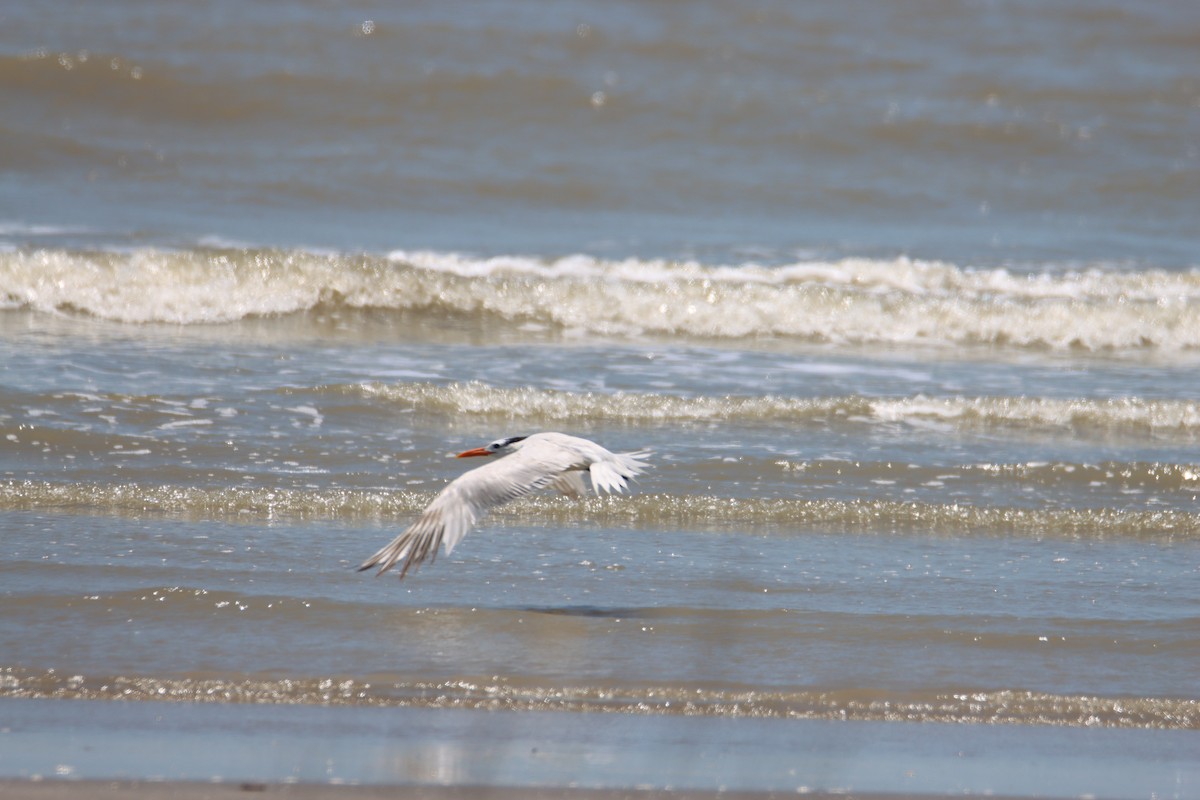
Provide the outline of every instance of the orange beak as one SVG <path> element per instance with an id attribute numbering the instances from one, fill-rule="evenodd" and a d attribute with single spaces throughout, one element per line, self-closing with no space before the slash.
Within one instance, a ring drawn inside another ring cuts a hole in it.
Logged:
<path id="1" fill-rule="evenodd" d="M 459 458 L 488 456 L 492 454 L 483 447 L 476 448 L 459 453 L 456 457 Z"/>

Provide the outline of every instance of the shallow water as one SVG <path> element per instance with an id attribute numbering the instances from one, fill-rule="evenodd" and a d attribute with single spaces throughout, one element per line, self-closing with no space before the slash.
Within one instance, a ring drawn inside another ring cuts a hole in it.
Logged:
<path id="1" fill-rule="evenodd" d="M 748 723 L 735 734 L 766 749 L 783 724 L 874 725 L 884 739 L 955 722 L 1016 760 L 1026 752 L 998 729 L 1058 737 L 1039 763 L 1081 779 L 1045 783 L 1041 793 L 1093 794 L 1087 768 L 1048 755 L 1068 749 L 1101 764 L 1094 730 L 1152 750 L 1158 737 L 1200 729 L 1200 314 L 1196 82 L 1190 71 L 1200 20 L 1191 4 L 914 7 L 905 12 L 645 4 L 601 11 L 588 5 L 414 6 L 360 13 L 301 4 L 153 10 L 54 4 L 3 11 L 0 83 L 21 111 L 0 124 L 0 603 L 0 699 L 68 728 L 51 699 L 203 702 L 237 726 L 242 704 L 340 707 L 363 737 L 375 736 L 358 711 L 401 711 L 433 730 L 438 711 L 511 712 L 524 720 L 614 718 L 658 742 L 655 725 Z M 500 509 L 454 550 L 401 581 L 353 571 L 466 467 L 447 454 L 534 430 L 566 430 L 619 450 L 651 449 L 654 468 L 627 495 L 577 501 L 540 494 Z M 798 775 L 772 787 L 1036 793 L 973 760 L 976 778 L 947 786 Z M 628 782 L 681 785 L 678 780 L 629 771 Z M 384 780 L 363 764 L 348 779 Z"/>
<path id="2" fill-rule="evenodd" d="M 145 776 L 148 762 L 152 779 L 212 782 L 255 781 L 351 784 L 553 787 L 665 787 L 683 791 L 809 793 L 825 787 L 836 793 L 903 791 L 919 797 L 992 791 L 1008 796 L 1189 796 L 1199 779 L 1188 732 L 1091 729 L 1064 733 L 1062 729 L 896 723 L 788 721 L 765 719 L 686 719 L 656 716 L 449 711 L 291 706 L 58 702 L 0 699 L 10 731 L 0 732 L 0 771 L 42 779 L 115 779 Z"/>

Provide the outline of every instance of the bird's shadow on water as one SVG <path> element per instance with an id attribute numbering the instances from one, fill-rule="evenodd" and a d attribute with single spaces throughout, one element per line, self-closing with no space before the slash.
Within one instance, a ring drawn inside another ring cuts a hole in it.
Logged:
<path id="1" fill-rule="evenodd" d="M 552 606 L 540 607 L 528 606 L 520 609 L 529 613 L 588 618 L 611 618 L 615 619 L 651 617 L 658 613 L 658 609 L 650 608 L 608 607 L 581 605 L 574 606 Z"/>

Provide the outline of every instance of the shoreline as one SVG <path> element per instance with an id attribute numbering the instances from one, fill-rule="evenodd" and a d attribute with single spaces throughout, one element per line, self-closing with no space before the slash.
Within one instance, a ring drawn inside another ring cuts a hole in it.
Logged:
<path id="1" fill-rule="evenodd" d="M 243 782 L 213 783 L 182 781 L 117 781 L 53 779 L 27 780 L 0 778 L 0 796 L 8 800 L 115 800 L 129 798 L 141 800 L 225 800 L 236 798 L 275 797 L 291 800 L 462 800 L 714 800 L 774 800 L 778 798 L 800 796 L 814 800 L 930 800 L 951 795 L 838 792 L 735 791 L 686 789 L 611 789 L 464 785 L 365 785 Z M 1013 800 L 1002 796 L 988 795 L 989 800 Z"/>

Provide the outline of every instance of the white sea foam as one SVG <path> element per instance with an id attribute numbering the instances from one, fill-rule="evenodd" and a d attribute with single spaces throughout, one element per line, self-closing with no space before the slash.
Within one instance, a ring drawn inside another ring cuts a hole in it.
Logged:
<path id="1" fill-rule="evenodd" d="M 1200 349 L 1200 270 L 1179 271 L 1102 268 L 1021 273 L 1003 269 L 976 269 L 910 259 L 850 259 L 769 267 L 753 263 L 719 266 L 661 260 L 604 260 L 579 255 L 550 260 L 518 256 L 477 258 L 455 253 L 395 252 L 383 257 L 294 251 L 240 250 L 142 251 L 124 253 L 47 250 L 0 253 L 0 306 L 74 312 L 130 323 L 224 323 L 252 317 L 293 314 L 328 305 L 422 313 L 484 315 L 511 322 L 517 330 L 554 328 L 585 335 L 634 336 L 647 335 L 702 339 L 783 338 L 843 344 L 985 345 L 1099 353 L 1154 349 L 1168 351 Z"/>
<path id="2" fill-rule="evenodd" d="M 921 395 L 891 398 L 863 397 L 704 396 L 692 397 L 653 393 L 582 393 L 526 387 L 516 388 L 496 387 L 476 382 L 441 384 L 417 382 L 330 387 L 334 391 L 357 392 L 423 410 L 504 417 L 563 421 L 588 420 L 655 421 L 850 420 L 921 425 L 931 420 L 961 426 L 1014 426 L 1040 428 L 1088 428 L 1165 433 L 1189 436 L 1200 434 L 1200 403 L 1184 400 L 1129 397 L 1108 399 L 1083 398 L 975 397 L 930 397 Z"/>

